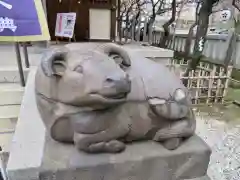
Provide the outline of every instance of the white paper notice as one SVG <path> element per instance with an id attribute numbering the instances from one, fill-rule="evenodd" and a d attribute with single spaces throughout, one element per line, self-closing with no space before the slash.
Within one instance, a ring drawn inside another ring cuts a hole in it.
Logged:
<path id="1" fill-rule="evenodd" d="M 74 29 L 76 20 L 76 13 L 58 13 L 57 16 L 55 31 L 55 36 L 58 37 L 65 37 L 72 38 L 74 33 Z"/>

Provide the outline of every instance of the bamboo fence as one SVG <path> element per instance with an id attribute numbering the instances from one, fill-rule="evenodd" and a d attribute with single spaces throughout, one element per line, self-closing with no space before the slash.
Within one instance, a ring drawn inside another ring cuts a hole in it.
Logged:
<path id="1" fill-rule="evenodd" d="M 229 80 L 230 82 L 233 67 L 229 65 L 226 71 L 224 67 L 206 62 L 201 62 L 197 68 L 196 71 L 191 71 L 188 76 L 189 77 L 183 77 L 183 75 L 185 71 L 189 61 L 187 63 L 183 60 L 174 60 L 174 59 L 169 62 L 171 63 L 167 65 L 170 70 L 175 72 L 179 71 L 179 75 L 181 80 L 185 79 L 188 81 L 187 86 L 188 89 L 192 98 L 192 103 L 195 104 L 207 104 L 220 103 L 224 103 L 224 99 L 226 96 L 229 85 Z"/>

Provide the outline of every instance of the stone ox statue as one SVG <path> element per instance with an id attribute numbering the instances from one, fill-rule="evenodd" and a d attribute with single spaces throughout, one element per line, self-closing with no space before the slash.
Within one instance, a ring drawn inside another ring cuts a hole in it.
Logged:
<path id="1" fill-rule="evenodd" d="M 173 150 L 179 147 L 183 141 L 194 134 L 196 126 L 195 118 L 192 110 L 189 96 L 187 91 L 177 76 L 170 72 L 166 67 L 148 59 L 132 54 L 128 54 L 122 47 L 112 44 L 107 44 L 97 49 L 91 48 L 91 44 L 87 47 L 73 50 L 67 46 L 62 48 L 49 50 L 43 58 L 36 76 L 36 91 L 37 105 L 48 132 L 54 140 L 64 143 L 74 143 L 76 147 L 80 150 L 91 153 L 97 153 L 102 152 L 115 153 L 123 151 L 127 143 L 139 140 L 152 140 L 161 143 L 169 150 Z"/>

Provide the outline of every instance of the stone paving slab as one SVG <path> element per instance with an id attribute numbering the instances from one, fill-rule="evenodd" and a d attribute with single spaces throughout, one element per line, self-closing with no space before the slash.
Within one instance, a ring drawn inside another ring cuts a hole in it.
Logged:
<path id="1" fill-rule="evenodd" d="M 204 116 L 200 114 L 197 118 L 197 134 L 212 148 L 212 153 L 210 163 L 208 170 L 208 174 L 212 180 L 240 180 L 240 124 L 229 124 L 223 121 L 219 121 L 214 117 L 204 115 Z"/>

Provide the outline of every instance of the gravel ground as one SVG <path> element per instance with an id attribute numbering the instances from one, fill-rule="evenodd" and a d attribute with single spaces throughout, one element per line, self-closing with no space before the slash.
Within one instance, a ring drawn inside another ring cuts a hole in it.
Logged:
<path id="1" fill-rule="evenodd" d="M 240 124 L 232 123 L 227 123 L 223 121 L 215 120 L 218 118 L 211 116 L 197 113 L 197 128 L 196 133 L 205 140 L 206 143 L 211 147 L 212 151 L 211 159 L 208 171 L 208 174 L 212 180 L 240 180 Z"/>

